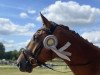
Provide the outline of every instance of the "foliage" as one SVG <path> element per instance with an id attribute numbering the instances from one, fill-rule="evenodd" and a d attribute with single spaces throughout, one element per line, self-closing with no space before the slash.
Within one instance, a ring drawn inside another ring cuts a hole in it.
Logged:
<path id="1" fill-rule="evenodd" d="M 15 50 L 11 51 L 5 52 L 5 59 L 10 60 L 16 60 L 18 57 L 20 53 L 19 51 Z"/>
<path id="2" fill-rule="evenodd" d="M 4 57 L 5 51 L 5 47 L 1 41 L 0 44 L 0 59 L 3 59 Z"/>
<path id="3" fill-rule="evenodd" d="M 5 47 L 1 41 L 0 44 L 0 59 L 15 60 L 18 58 L 18 57 L 21 51 L 14 50 L 12 51 L 5 52 Z"/>

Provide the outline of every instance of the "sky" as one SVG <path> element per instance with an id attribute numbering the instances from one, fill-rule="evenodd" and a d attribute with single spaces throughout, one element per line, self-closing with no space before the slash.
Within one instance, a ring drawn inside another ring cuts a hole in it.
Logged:
<path id="1" fill-rule="evenodd" d="M 6 49 L 6 51 L 14 50 L 18 50 L 22 47 L 25 47 L 28 43 L 32 37 L 32 36 L 38 29 L 42 27 L 42 23 L 41 21 L 40 14 L 38 13 L 42 12 L 42 13 L 48 20 L 56 22 L 58 24 L 62 24 L 67 26 L 71 29 L 76 31 L 78 33 L 84 38 L 91 42 L 95 45 L 100 47 L 100 0 L 0 0 L 0 42 L 4 42 L 3 43 Z"/>

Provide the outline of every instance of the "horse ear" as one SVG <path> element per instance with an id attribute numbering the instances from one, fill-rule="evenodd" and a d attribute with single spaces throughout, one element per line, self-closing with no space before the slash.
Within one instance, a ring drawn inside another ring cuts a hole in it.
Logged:
<path id="1" fill-rule="evenodd" d="M 47 19 L 40 13 L 43 24 L 44 27 L 49 28 L 51 27 L 51 25 L 50 21 L 47 20 L 49 19 Z"/>

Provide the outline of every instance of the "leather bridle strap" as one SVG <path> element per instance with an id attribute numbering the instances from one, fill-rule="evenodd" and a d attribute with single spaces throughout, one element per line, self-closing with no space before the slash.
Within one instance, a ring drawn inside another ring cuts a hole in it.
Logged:
<path id="1" fill-rule="evenodd" d="M 38 46 L 32 55 L 33 58 L 37 59 L 39 54 L 40 54 L 41 51 L 43 47 L 43 43 L 41 41 Z"/>
<path id="2" fill-rule="evenodd" d="M 68 73 L 69 71 L 68 72 L 64 72 L 60 71 L 54 69 L 49 66 L 47 66 L 49 65 L 44 62 L 39 61 L 39 60 L 34 58 L 30 56 L 27 56 L 27 52 L 26 54 L 27 50 L 24 50 L 23 53 L 26 60 L 27 61 L 29 62 L 26 62 L 32 66 L 36 65 L 37 66 L 41 66 L 42 65 L 49 69 L 50 69 L 57 72 L 64 73 Z M 35 63 L 34 64 L 30 62 L 33 60 L 35 60 Z"/>
<path id="3" fill-rule="evenodd" d="M 32 56 L 37 59 L 37 58 L 41 51 L 44 46 L 43 45 L 43 41 L 41 41 L 38 46 L 34 52 Z M 46 34 L 48 35 L 53 34 L 53 33 L 57 26 L 60 26 L 54 23 L 49 30 L 50 31 Z"/>
<path id="4" fill-rule="evenodd" d="M 36 62 L 36 64 L 40 66 L 41 65 L 43 65 L 43 63 L 41 63 L 38 59 L 38 55 L 39 55 L 41 51 L 44 46 L 43 45 L 43 41 L 41 41 L 34 52 L 35 53 L 29 52 L 32 51 L 27 49 L 27 48 L 22 50 L 24 51 L 22 52 L 24 56 L 27 61 L 31 62 L 32 60 L 33 58 Z M 60 26 L 52 22 L 51 28 L 47 30 L 50 31 L 46 34 L 48 35 L 53 34 L 53 33 L 57 26 Z M 31 64 L 33 63 L 29 63 Z"/>
<path id="5" fill-rule="evenodd" d="M 38 65 L 43 65 L 43 63 L 40 62 L 38 59 L 38 56 L 40 53 L 42 49 L 44 46 L 43 46 L 43 42 L 40 42 L 36 50 L 34 52 L 32 56 L 34 59 L 38 61 L 37 63 Z M 51 27 L 49 31 L 49 33 L 46 34 L 49 35 L 52 34 L 58 25 L 53 24 Z M 40 64 L 41 63 L 41 64 Z"/>

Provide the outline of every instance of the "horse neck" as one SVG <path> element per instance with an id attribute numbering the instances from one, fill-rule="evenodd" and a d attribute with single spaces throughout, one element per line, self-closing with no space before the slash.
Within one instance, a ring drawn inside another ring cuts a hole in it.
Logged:
<path id="1" fill-rule="evenodd" d="M 99 49 L 100 51 L 100 48 L 99 48 L 95 46 L 91 43 L 86 40 L 79 35 L 74 32 L 73 35 L 75 37 L 70 40 L 72 43 L 73 48 L 72 46 L 70 50 L 70 52 L 71 50 L 74 57 L 77 56 L 75 57 L 79 58 L 83 59 L 82 58 L 86 61 L 93 61 L 93 58 L 97 58 L 97 57 L 100 53 Z M 76 55 L 74 56 L 74 54 L 78 54 Z M 80 57 L 77 57 L 78 56 Z M 82 61 L 82 62 L 83 62 L 84 61 Z"/>
<path id="2" fill-rule="evenodd" d="M 71 43 L 71 45 L 67 51 L 68 51 L 73 54 L 72 55 L 70 58 L 72 60 L 70 62 L 66 61 L 65 61 L 69 66 L 75 74 L 76 75 L 96 75 L 92 72 L 91 71 L 91 66 L 92 68 L 92 69 L 97 67 L 96 62 L 98 62 L 99 61 L 98 65 L 99 64 L 100 62 L 100 48 L 97 47 L 93 45 L 93 44 L 88 42 L 88 41 L 84 39 L 80 36 L 74 32 L 70 32 L 74 35 L 71 36 L 73 36 L 70 41 Z M 93 65 L 93 63 L 96 63 L 96 64 Z M 97 66 L 99 66 L 100 68 L 100 65 Z"/>

